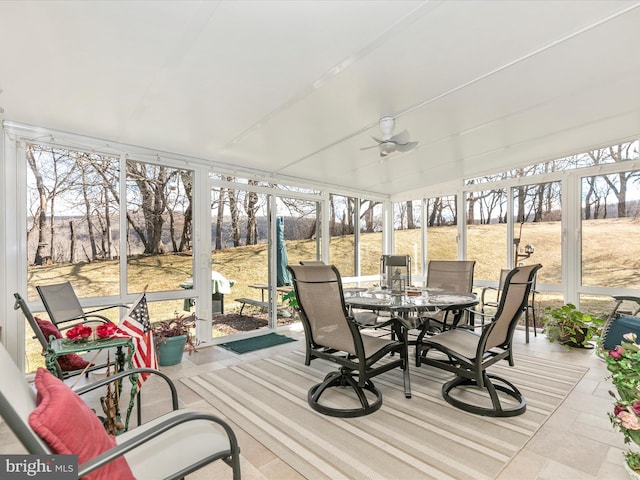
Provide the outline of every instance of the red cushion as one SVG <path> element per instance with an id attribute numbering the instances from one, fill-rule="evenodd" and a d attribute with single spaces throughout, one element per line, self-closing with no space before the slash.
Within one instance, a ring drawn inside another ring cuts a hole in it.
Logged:
<path id="1" fill-rule="evenodd" d="M 29 415 L 29 424 L 51 449 L 54 454 L 73 454 L 78 455 L 78 463 L 82 464 L 107 450 L 116 446 L 115 437 L 107 434 L 101 422 L 96 415 L 78 395 L 59 379 L 43 368 L 38 368 L 35 378 L 35 385 L 37 392 L 37 408 Z M 120 457 L 82 478 L 86 480 L 96 480 L 100 479 L 109 480 L 135 480 L 125 457 Z"/>
<path id="2" fill-rule="evenodd" d="M 88 366 L 92 366 L 94 365 L 87 361 L 77 354 L 67 354 L 57 358 L 58 363 L 63 371 L 81 370 Z M 34 318 L 35 320 L 44 334 L 48 341 L 51 335 L 57 338 L 63 338 L 57 327 L 52 322 L 35 317 Z"/>

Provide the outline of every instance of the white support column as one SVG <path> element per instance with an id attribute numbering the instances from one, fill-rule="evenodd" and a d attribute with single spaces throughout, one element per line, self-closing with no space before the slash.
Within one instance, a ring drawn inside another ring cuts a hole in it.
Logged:
<path id="1" fill-rule="evenodd" d="M 0 261 L 2 265 L 0 277 L 0 310 L 3 314 L 0 323 L 2 330 L 1 341 L 20 369 L 24 371 L 25 365 L 25 322 L 21 312 L 13 309 L 14 301 L 13 293 L 18 292 L 26 298 L 27 283 L 26 269 L 26 162 L 19 159 L 25 159 L 25 145 L 5 130 L 0 140 L 2 156 L 0 163 L 0 175 L 2 179 L 0 186 L 0 204 L 6 206 L 0 210 L 0 222 L 2 226 L 0 238 Z"/>
<path id="2" fill-rule="evenodd" d="M 329 195 L 328 191 L 324 191 L 322 196 L 321 209 L 321 218 L 322 252 L 321 260 L 327 263 L 331 261 L 330 256 L 330 242 L 331 238 L 330 231 L 330 222 L 329 199 Z"/>
<path id="3" fill-rule="evenodd" d="M 192 267 L 194 279 L 194 293 L 197 298 L 196 305 L 196 316 L 203 320 L 196 323 L 196 337 L 203 341 L 211 341 L 212 337 L 212 283 L 211 279 L 212 265 L 211 212 L 210 207 L 212 186 L 210 185 L 208 172 L 207 168 L 197 167 L 193 169 L 193 185 L 192 194 L 193 210 L 192 233 L 193 263 Z"/>
<path id="4" fill-rule="evenodd" d="M 466 259 L 467 231 L 467 214 L 465 196 L 465 192 L 459 189 L 456 198 L 457 220 L 457 232 L 456 236 L 457 244 L 457 255 L 458 259 Z"/>
<path id="5" fill-rule="evenodd" d="M 394 238 L 393 221 L 393 203 L 389 200 L 385 200 L 383 203 L 383 237 L 382 254 L 392 254 L 394 251 L 394 243 L 393 236 Z"/>
<path id="6" fill-rule="evenodd" d="M 276 289 L 277 287 L 277 244 L 276 240 L 277 230 L 276 226 L 277 208 L 276 196 L 270 194 L 268 197 L 268 218 L 269 222 L 268 245 L 268 262 L 269 284 L 268 296 L 269 302 L 269 328 L 274 329 L 277 325 L 277 303 L 278 297 Z"/>
<path id="7" fill-rule="evenodd" d="M 360 241 L 361 237 L 360 232 L 360 211 L 361 201 L 359 197 L 354 197 L 354 250 L 354 276 L 360 276 L 361 272 L 361 254 Z"/>
<path id="8" fill-rule="evenodd" d="M 561 194 L 562 204 L 561 236 L 562 240 L 561 250 L 562 266 L 562 288 L 565 303 L 572 303 L 579 307 L 579 298 L 578 289 L 581 279 L 581 202 L 580 187 L 581 179 L 579 175 L 567 176 L 562 180 Z"/>

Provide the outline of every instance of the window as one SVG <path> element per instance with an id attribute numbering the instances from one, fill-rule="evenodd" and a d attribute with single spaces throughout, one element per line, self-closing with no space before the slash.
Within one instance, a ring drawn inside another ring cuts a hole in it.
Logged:
<path id="1" fill-rule="evenodd" d="M 192 213 L 192 195 L 193 171 L 127 160 L 126 165 L 126 196 L 127 234 L 126 238 L 127 258 L 127 293 L 169 291 L 179 289 L 179 284 L 193 275 L 193 264 L 191 255 L 184 255 L 191 252 L 191 239 L 193 234 Z"/>
<path id="2" fill-rule="evenodd" d="M 119 159 L 112 156 L 29 143 L 26 150 L 27 172 L 27 244 L 28 300 L 38 299 L 35 289 L 37 285 L 70 281 L 79 297 L 92 297 L 118 294 L 120 285 L 118 259 L 120 254 L 119 231 Z"/>

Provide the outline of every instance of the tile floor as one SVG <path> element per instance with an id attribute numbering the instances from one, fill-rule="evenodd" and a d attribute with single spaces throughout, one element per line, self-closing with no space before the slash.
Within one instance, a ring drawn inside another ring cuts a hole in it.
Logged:
<path id="1" fill-rule="evenodd" d="M 590 350 L 568 349 L 548 342 L 543 335 L 532 337 L 529 345 L 524 342 L 524 331 L 518 330 L 515 335 L 516 351 L 533 356 L 541 356 L 574 365 L 582 365 L 589 368 L 585 376 L 557 410 L 496 478 L 500 480 L 560 480 L 589 479 L 612 480 L 628 478 L 623 466 L 622 452 L 625 448 L 621 435 L 613 429 L 606 414 L 612 407 L 605 363 Z M 177 379 L 276 354 L 301 346 L 296 342 L 238 356 L 219 347 L 204 347 L 191 356 L 186 356 L 181 364 L 163 368 L 164 372 Z M 242 451 L 243 479 L 299 480 L 301 476 L 242 430 L 235 428 Z M 168 408 L 160 381 L 149 381 L 145 387 L 143 420 Z M 182 406 L 198 410 L 215 412 L 212 407 L 180 382 L 176 382 Z M 3 423 L 0 427 L 0 453 L 23 453 L 22 448 Z M 221 461 L 188 477 L 192 479 L 217 478 L 230 478 L 229 470 Z M 299 338 L 303 336 L 301 326 L 294 324 L 282 332 Z"/>

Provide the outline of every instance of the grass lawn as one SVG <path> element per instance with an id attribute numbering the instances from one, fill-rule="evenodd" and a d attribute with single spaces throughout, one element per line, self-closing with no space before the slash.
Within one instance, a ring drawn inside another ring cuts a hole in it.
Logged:
<path id="1" fill-rule="evenodd" d="M 640 289 L 640 235 L 637 235 L 639 223 L 636 219 L 608 219 L 583 222 L 583 284 L 596 286 L 602 285 Z M 95 297 L 117 295 L 119 287 L 119 265 L 117 260 L 110 261 L 30 267 L 28 273 L 28 299 L 37 300 L 36 285 L 70 280 L 80 297 Z M 260 291 L 248 286 L 257 283 L 265 283 L 268 278 L 267 244 L 224 249 L 212 254 L 213 269 L 235 281 L 231 295 L 225 296 L 225 312 L 237 311 L 241 306 L 232 300 L 241 297 L 260 298 Z M 182 291 L 178 284 L 192 276 L 194 258 L 187 254 L 169 254 L 165 255 L 132 257 L 128 259 L 129 292 L 140 292 L 146 287 L 148 292 Z M 472 225 L 468 230 L 469 259 L 477 260 L 474 277 L 478 280 L 497 280 L 500 269 L 506 267 L 506 224 L 491 225 Z M 561 280 L 561 222 L 527 223 L 522 231 L 522 244 L 531 243 L 535 245 L 535 253 L 526 263 L 538 262 L 543 265 L 538 276 L 538 283 L 560 284 Z M 456 226 L 429 228 L 428 241 L 428 257 L 434 259 L 456 259 Z M 366 254 L 381 251 L 382 233 L 361 234 L 362 272 L 375 273 L 379 272 L 379 254 Z M 332 262 L 342 271 L 352 271 L 353 236 L 331 238 Z M 419 265 L 414 255 L 420 251 L 420 230 L 395 231 L 395 251 L 400 254 L 407 253 L 413 257 L 414 272 L 419 275 Z M 315 259 L 316 244 L 314 240 L 289 240 L 286 245 L 289 263 Z M 183 299 L 149 303 L 151 320 L 162 320 L 183 313 Z M 611 307 L 611 298 L 584 297 L 582 309 L 592 313 L 607 313 Z M 538 314 L 542 314 L 545 305 L 557 305 L 563 301 L 557 293 L 538 294 L 539 303 Z M 31 346 L 32 363 L 40 357 L 37 346 Z"/>

